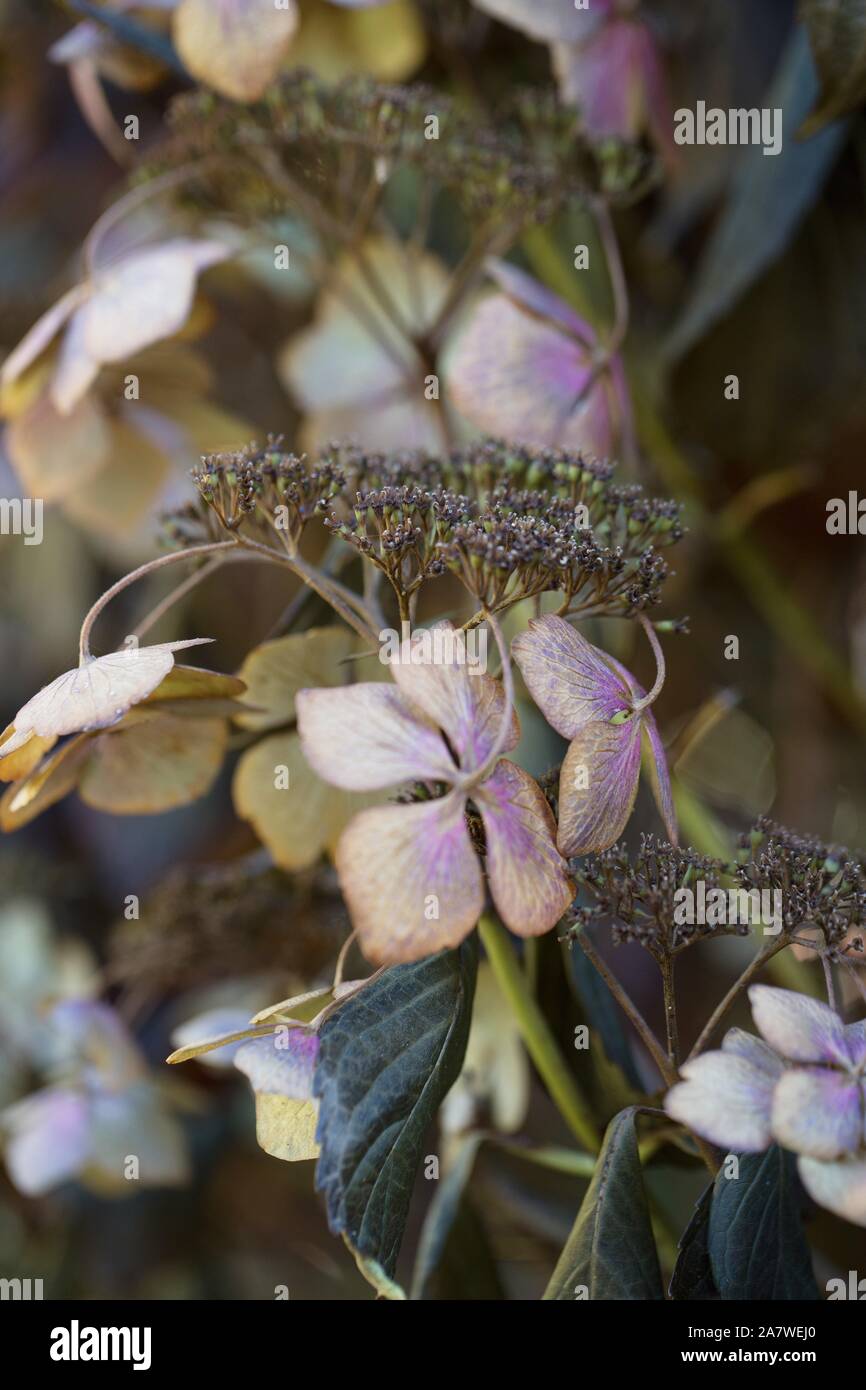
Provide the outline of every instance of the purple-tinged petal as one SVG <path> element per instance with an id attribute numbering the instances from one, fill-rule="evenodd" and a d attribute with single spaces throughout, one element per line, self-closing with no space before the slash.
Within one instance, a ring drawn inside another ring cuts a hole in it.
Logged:
<path id="1" fill-rule="evenodd" d="M 449 377 L 454 403 L 467 420 L 478 428 L 533 447 L 563 447 L 605 455 L 611 452 L 618 405 L 613 380 L 609 371 L 593 376 L 596 369 L 591 350 L 554 326 L 519 307 L 505 294 L 493 294 L 478 304 L 459 333 L 450 354 Z"/>
<path id="2" fill-rule="evenodd" d="M 2 1112 L 3 1127 L 11 1133 L 5 1151 L 6 1165 L 11 1179 L 18 1190 L 28 1195 L 39 1195 L 75 1175 L 85 1160 L 89 1141 L 89 1105 L 83 1094 L 57 1086 L 35 1094 Z"/>
<path id="3" fill-rule="evenodd" d="M 560 775 L 558 848 L 567 857 L 599 852 L 611 846 L 620 836 L 630 816 L 636 796 L 640 766 L 641 721 L 634 717 L 621 724 L 593 722 L 584 725 L 570 746 L 563 762 Z"/>
<path id="4" fill-rule="evenodd" d="M 501 760 L 493 773 L 472 795 L 482 815 L 486 838 L 486 867 L 493 899 L 505 924 L 519 936 L 536 936 L 551 929 L 562 916 L 574 898 L 574 886 L 568 876 L 567 867 L 556 848 L 556 826 L 546 799 L 534 779 L 520 767 L 507 760 Z"/>
<path id="5" fill-rule="evenodd" d="M 568 0 L 472 0 L 477 8 L 534 39 L 542 41 L 579 41 L 588 38 L 609 15 L 614 0 L 592 0 L 589 8 L 579 9 Z"/>
<path id="6" fill-rule="evenodd" d="M 345 687 L 302 690 L 296 696 L 297 723 L 304 757 L 318 775 L 333 785 L 352 791 L 373 791 L 415 780 L 453 781 L 455 769 L 439 730 L 417 716 L 396 687 L 372 682 Z"/>
<path id="7" fill-rule="evenodd" d="M 605 24 L 586 43 L 555 43 L 552 49 L 553 66 L 561 98 L 567 103 L 579 106 L 589 130 L 599 136 L 611 135 L 634 141 L 646 130 L 670 164 L 676 162 L 676 148 L 673 138 L 673 115 L 663 66 L 655 40 L 647 25 L 623 17 Z"/>
<path id="8" fill-rule="evenodd" d="M 453 793 L 443 798 L 414 804 L 377 807 L 358 813 L 342 835 L 335 856 L 340 882 L 365 956 L 377 965 L 412 961 L 458 943 L 472 930 L 484 907 L 484 889 L 480 865 L 465 821 L 465 797 Z"/>
<path id="9" fill-rule="evenodd" d="M 839 1016 L 827 1004 L 792 991 L 764 985 L 754 985 L 748 990 L 754 1021 L 764 1037 L 777 1053 L 792 1061 L 807 1063 L 829 1063 L 849 1068 L 853 1062 L 852 1049 L 845 1035 L 845 1027 Z"/>
<path id="10" fill-rule="evenodd" d="M 844 1219 L 861 1226 L 866 1226 L 866 1158 L 847 1158 L 832 1162 L 825 1162 L 802 1155 L 798 1161 L 798 1172 L 805 1188 L 814 1201 Z"/>
<path id="11" fill-rule="evenodd" d="M 670 1090 L 665 1098 L 664 1107 L 669 1115 L 711 1142 L 729 1150 L 740 1152 L 760 1152 L 771 1144 L 770 1115 L 776 1079 L 761 1065 L 730 1051 L 708 1052 L 683 1065 L 680 1073 L 684 1079 Z"/>
<path id="12" fill-rule="evenodd" d="M 727 1054 L 738 1056 L 748 1061 L 766 1073 L 774 1081 L 780 1078 L 784 1070 L 784 1065 L 778 1056 L 764 1040 L 739 1028 L 732 1028 L 726 1034 L 722 1042 L 722 1051 Z"/>
<path id="13" fill-rule="evenodd" d="M 264 1151 L 284 1161 L 296 1161 L 317 1158 L 319 1151 L 316 1136 L 319 1107 L 312 1095 L 312 1082 L 319 1045 L 319 1037 L 300 1028 L 278 1027 L 273 1034 L 244 1043 L 235 1059 L 235 1066 L 247 1075 L 255 1094 L 257 1142 Z"/>
<path id="14" fill-rule="evenodd" d="M 844 1031 L 845 1040 L 854 1065 L 862 1068 L 866 1062 L 866 1019 L 845 1026 Z"/>
<path id="15" fill-rule="evenodd" d="M 633 697 L 624 679 L 614 670 L 606 655 L 587 641 L 576 629 L 559 617 L 549 615 L 529 621 L 528 629 L 513 639 L 511 651 L 531 695 L 550 725 L 566 739 L 573 739 L 588 721 L 607 722 L 616 714 L 631 707 Z"/>
<path id="16" fill-rule="evenodd" d="M 678 829 L 666 756 L 664 748 L 655 719 L 649 708 L 642 713 L 641 720 L 651 756 L 648 761 L 648 768 L 652 790 L 659 812 L 665 825 L 668 841 L 673 845 L 678 845 Z"/>
<path id="17" fill-rule="evenodd" d="M 594 343 L 596 335 L 591 325 L 583 319 L 561 298 L 529 274 L 511 263 L 497 258 L 490 258 L 485 264 L 488 273 L 506 295 L 531 315 L 548 321 L 564 330 L 567 334 L 585 342 Z"/>
<path id="18" fill-rule="evenodd" d="M 790 1068 L 779 1080 L 775 1089 L 771 1118 L 771 1126 L 774 1137 L 783 1147 L 823 1160 L 832 1160 L 846 1153 L 857 1152 L 863 1137 L 862 1094 L 860 1085 L 849 1073 L 817 1068 Z"/>
<path id="19" fill-rule="evenodd" d="M 505 696 L 501 682 L 481 672 L 475 672 L 465 658 L 469 655 L 464 648 L 461 661 L 450 644 L 464 642 L 464 637 L 446 624 L 439 624 L 416 641 L 401 644 L 400 659 L 390 662 L 389 668 L 399 689 L 412 708 L 419 712 L 424 723 L 428 721 L 444 731 L 462 769 L 471 770 L 481 765 L 496 742 L 505 712 Z M 508 736 L 501 751 L 510 751 L 519 742 L 520 728 L 516 713 L 512 710 Z"/>
<path id="20" fill-rule="evenodd" d="M 319 1046 L 319 1036 L 302 1028 L 284 1026 L 276 1028 L 274 1034 L 250 1040 L 242 1044 L 234 1058 L 234 1066 L 247 1076 L 254 1091 L 282 1095 L 299 1101 L 312 1098 L 312 1082 Z"/>

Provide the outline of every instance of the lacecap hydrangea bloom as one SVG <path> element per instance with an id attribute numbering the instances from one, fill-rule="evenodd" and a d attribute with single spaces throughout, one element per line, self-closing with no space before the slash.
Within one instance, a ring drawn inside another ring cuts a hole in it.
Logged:
<path id="1" fill-rule="evenodd" d="M 847 1025 L 829 1005 L 785 989 L 756 985 L 748 991 L 754 1017 L 761 1039 L 734 1027 L 727 1033 L 721 1049 L 698 1056 L 681 1067 L 682 1081 L 671 1089 L 664 1102 L 667 1113 L 706 1139 L 737 1152 L 761 1152 L 775 1142 L 798 1155 L 798 1170 L 805 1188 L 816 1202 L 857 1225 L 866 1225 L 866 1019 Z"/>

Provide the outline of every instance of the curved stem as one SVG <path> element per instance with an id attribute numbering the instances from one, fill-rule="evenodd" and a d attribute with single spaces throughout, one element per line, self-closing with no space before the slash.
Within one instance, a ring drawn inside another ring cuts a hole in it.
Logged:
<path id="1" fill-rule="evenodd" d="M 583 1147 L 597 1153 L 600 1146 L 600 1137 L 588 1104 L 567 1067 L 545 1018 L 532 995 L 506 929 L 494 916 L 486 914 L 479 919 L 478 929 L 497 982 L 512 1010 L 528 1051 L 561 1115 Z"/>
<path id="2" fill-rule="evenodd" d="M 215 573 L 225 562 L 225 557 L 218 555 L 213 557 L 179 584 L 151 609 L 136 627 L 132 635 L 138 639 L 142 638 L 173 606 L 205 580 Z"/>
<path id="3" fill-rule="evenodd" d="M 607 345 L 610 355 L 618 352 L 626 335 L 629 318 L 629 304 L 627 284 L 616 234 L 608 206 L 604 201 L 599 199 L 592 204 L 609 274 L 614 307 L 614 325 Z"/>
<path id="4" fill-rule="evenodd" d="M 461 782 L 461 790 L 467 792 L 484 781 L 491 773 L 499 760 L 511 729 L 514 704 L 514 690 L 509 651 L 498 621 L 491 612 L 486 612 L 485 616 L 494 636 L 502 663 L 502 677 L 505 696 L 505 706 L 500 724 L 493 746 L 480 767 L 472 772 L 468 778 Z"/>
<path id="5" fill-rule="evenodd" d="M 713 1013 L 699 1036 L 689 1055 L 687 1060 L 691 1061 L 705 1049 L 717 1027 L 733 1005 L 739 995 L 769 960 L 790 943 L 785 936 L 766 945 L 752 961 L 733 984 Z"/>
<path id="6" fill-rule="evenodd" d="M 260 556 L 266 560 L 289 569 L 329 604 L 360 637 L 378 644 L 379 635 L 370 618 L 362 599 L 335 579 L 327 578 L 297 554 L 291 555 L 287 552 L 275 552 L 262 543 L 244 537 L 239 539 L 239 544 L 245 549 Z"/>
<path id="7" fill-rule="evenodd" d="M 665 1052 L 652 1030 L 617 978 L 597 952 L 584 931 L 576 940 L 634 1027 L 653 1059 L 664 1081 L 669 1085 L 673 1085 L 676 1080 L 676 1069 L 671 1065 Z"/>
<path id="8" fill-rule="evenodd" d="M 79 665 L 84 665 L 90 658 L 89 638 L 94 624 L 98 616 L 113 598 L 129 586 L 150 573 L 166 566 L 183 560 L 235 549 L 238 544 L 237 538 L 228 541 L 206 543 L 183 550 L 172 552 L 145 563 L 116 582 L 97 599 L 85 617 L 81 628 L 79 640 Z"/>
<path id="9" fill-rule="evenodd" d="M 653 685 L 648 693 L 633 706 L 633 713 L 638 714 L 654 702 L 662 690 L 666 674 L 665 658 L 653 623 L 647 618 L 646 613 L 637 613 L 637 620 L 643 628 L 651 645 L 656 661 L 656 677 Z"/>

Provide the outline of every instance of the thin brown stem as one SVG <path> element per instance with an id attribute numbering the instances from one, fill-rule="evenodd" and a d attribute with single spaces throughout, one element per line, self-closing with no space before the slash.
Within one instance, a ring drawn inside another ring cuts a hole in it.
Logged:
<path id="1" fill-rule="evenodd" d="M 216 555 L 206 562 L 201 568 L 190 575 L 173 589 L 158 603 L 151 609 L 135 628 L 132 635 L 137 639 L 141 638 L 173 607 L 183 598 L 216 572 L 226 561 L 227 557 Z"/>
<path id="2" fill-rule="evenodd" d="M 634 1027 L 656 1064 L 663 1079 L 669 1085 L 673 1085 L 677 1079 L 676 1071 L 649 1025 L 622 985 L 598 953 L 584 930 L 577 939 L 585 954 L 606 984 L 614 998 Z"/>
<path id="3" fill-rule="evenodd" d="M 783 935 L 765 946 L 754 958 L 730 988 L 713 1013 L 700 1034 L 689 1055 L 687 1060 L 691 1061 L 703 1052 L 719 1025 L 742 992 L 770 959 L 789 944 L 788 938 Z"/>
<path id="4" fill-rule="evenodd" d="M 653 623 L 644 613 L 637 613 L 637 620 L 643 628 L 652 648 L 656 663 L 656 677 L 653 685 L 648 693 L 633 706 L 633 712 L 637 714 L 652 704 L 660 693 L 665 681 L 666 669 L 664 654 Z"/>
<path id="5" fill-rule="evenodd" d="M 609 273 L 614 310 L 614 323 L 607 345 L 609 353 L 614 354 L 619 351 L 627 331 L 629 319 L 629 302 L 627 284 L 616 234 L 610 212 L 606 203 L 599 199 L 592 205 Z"/>
<path id="6" fill-rule="evenodd" d="M 667 1049 L 668 1059 L 674 1071 L 678 1071 L 679 1061 L 679 1042 L 674 980 L 674 962 L 672 957 L 664 955 L 658 961 L 662 978 Z"/>
<path id="7" fill-rule="evenodd" d="M 147 562 L 120 579 L 99 597 L 88 612 L 82 624 L 79 640 L 79 664 L 83 666 L 90 658 L 89 638 L 95 621 L 106 606 L 123 590 L 148 574 L 166 566 L 184 560 L 236 549 L 238 542 L 237 538 L 221 542 L 212 542 L 169 553 Z"/>

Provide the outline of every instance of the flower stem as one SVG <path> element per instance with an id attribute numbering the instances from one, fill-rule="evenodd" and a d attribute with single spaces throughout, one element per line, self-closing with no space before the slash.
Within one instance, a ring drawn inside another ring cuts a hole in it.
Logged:
<path id="1" fill-rule="evenodd" d="M 528 1051 L 561 1114 L 582 1146 L 597 1152 L 600 1146 L 600 1136 L 590 1110 L 560 1052 L 546 1020 L 532 995 L 507 931 L 495 917 L 486 913 L 479 919 L 479 933 L 499 986 L 512 1009 Z"/>
<path id="2" fill-rule="evenodd" d="M 619 981 L 598 953 L 584 930 L 577 939 L 578 943 L 643 1041 L 666 1083 L 671 1086 L 676 1081 L 676 1068 L 671 1066 L 670 1062 L 659 1042 L 649 1025 Z"/>
<path id="3" fill-rule="evenodd" d="M 691 1051 L 687 1060 L 691 1061 L 705 1049 L 713 1034 L 740 994 L 769 960 L 790 943 L 784 935 L 780 938 L 769 943 L 757 954 L 728 991 L 709 1019 Z"/>
<path id="4" fill-rule="evenodd" d="M 665 681 L 666 669 L 664 654 L 653 623 L 644 613 L 637 613 L 637 620 L 643 628 L 650 643 L 655 657 L 657 670 L 654 684 L 648 693 L 633 706 L 633 712 L 638 713 L 652 704 L 660 693 Z"/>
<path id="5" fill-rule="evenodd" d="M 678 1068 L 679 1049 L 678 1028 L 674 983 L 674 960 L 668 955 L 664 955 L 658 961 L 662 977 L 668 1060 L 676 1072 Z"/>
<path id="6" fill-rule="evenodd" d="M 121 578 L 98 598 L 85 617 L 81 628 L 79 640 L 79 664 L 83 666 L 90 658 L 90 650 L 89 641 L 91 632 L 96 619 L 113 598 L 127 587 L 152 572 L 181 560 L 200 557 L 236 549 L 238 544 L 236 538 L 222 542 L 212 542 L 169 553 L 147 562 Z"/>

